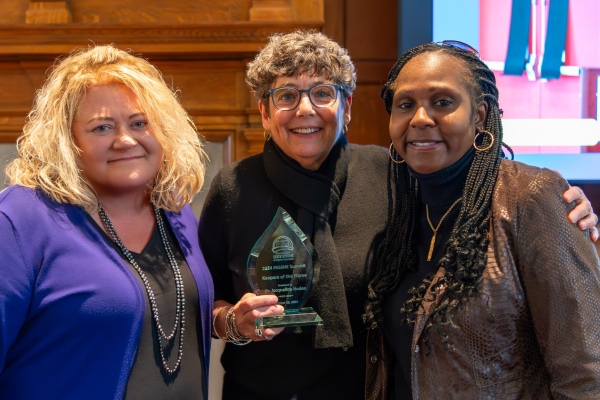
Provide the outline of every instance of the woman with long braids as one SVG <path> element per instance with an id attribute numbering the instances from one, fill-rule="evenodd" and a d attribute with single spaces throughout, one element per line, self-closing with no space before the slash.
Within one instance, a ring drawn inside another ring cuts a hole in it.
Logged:
<path id="1" fill-rule="evenodd" d="M 370 328 L 369 359 L 382 361 L 369 364 L 367 388 L 373 398 L 418 399 L 540 399 L 553 398 L 600 399 L 600 273 L 597 253 L 587 236 L 562 216 L 571 206 L 560 198 L 568 184 L 552 172 L 504 159 L 502 125 L 494 74 L 479 58 L 476 51 L 462 42 L 447 42 L 421 45 L 405 53 L 395 64 L 381 93 L 390 116 L 391 151 L 389 200 L 391 221 L 378 253 L 378 272 L 369 287 L 369 299 L 365 318 Z"/>

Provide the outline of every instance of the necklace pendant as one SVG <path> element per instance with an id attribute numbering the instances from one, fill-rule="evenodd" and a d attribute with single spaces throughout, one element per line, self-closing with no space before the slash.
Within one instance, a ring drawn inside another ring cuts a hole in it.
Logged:
<path id="1" fill-rule="evenodd" d="M 429 207 L 426 203 L 426 217 L 429 225 L 433 232 L 433 233 L 427 258 L 427 261 L 431 261 L 432 256 L 436 238 L 437 232 L 441 226 L 444 219 L 448 216 L 451 210 L 463 199 L 459 198 L 450 206 L 441 218 L 438 223 L 437 227 L 434 227 L 431 221 L 429 214 Z"/>
<path id="2" fill-rule="evenodd" d="M 435 243 L 436 235 L 436 233 L 434 233 L 431 240 L 429 249 L 427 259 L 427 261 L 431 261 L 432 256 Z"/>

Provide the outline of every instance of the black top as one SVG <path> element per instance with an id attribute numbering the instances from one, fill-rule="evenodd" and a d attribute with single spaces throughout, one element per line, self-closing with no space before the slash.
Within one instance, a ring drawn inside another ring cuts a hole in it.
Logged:
<path id="1" fill-rule="evenodd" d="M 392 295 L 383 302 L 384 323 L 383 328 L 387 340 L 393 349 L 396 356 L 394 368 L 394 386 L 395 400 L 408 400 L 412 398 L 410 385 L 411 379 L 411 347 L 413 332 L 413 326 L 405 323 L 405 315 L 399 311 L 409 298 L 408 292 L 411 288 L 419 285 L 427 275 L 437 271 L 439 262 L 445 251 L 445 244 L 450 237 L 455 222 L 460 212 L 461 202 L 457 204 L 445 218 L 438 230 L 431 261 L 427 262 L 427 257 L 433 232 L 427 220 L 425 204 L 429 205 L 429 215 L 432 223 L 436 228 L 441 218 L 455 201 L 461 197 L 474 154 L 472 148 L 456 163 L 435 173 L 425 175 L 417 173 L 409 169 L 418 182 L 420 204 L 418 215 L 416 239 L 417 243 L 418 269 L 414 272 L 409 272 L 398 286 Z"/>
<path id="2" fill-rule="evenodd" d="M 188 265 L 183 256 L 179 245 L 169 224 L 163 218 L 169 244 L 181 271 L 184 284 L 185 306 L 185 330 L 182 362 L 177 371 L 170 376 L 163 368 L 158 347 L 157 332 L 151 314 L 150 304 L 141 278 L 118 247 L 88 214 L 88 218 L 102 234 L 104 238 L 122 258 L 135 275 L 144 291 L 144 297 L 146 304 L 140 340 L 127 384 L 124 399 L 128 400 L 143 399 L 176 399 L 203 400 L 204 375 L 203 370 L 203 353 L 198 332 L 201 332 L 201 324 L 197 286 Z M 175 320 L 176 306 L 176 293 L 174 276 L 156 223 L 151 238 L 141 253 L 132 253 L 135 260 L 146 276 L 154 293 L 161 323 L 166 334 L 171 331 Z M 169 366 L 173 366 L 177 360 L 179 337 L 179 333 L 170 341 L 165 354 Z"/>
<path id="3" fill-rule="evenodd" d="M 226 345 L 221 361 L 225 370 L 223 399 L 295 399 L 299 400 L 340 399 L 363 399 L 366 361 L 366 332 L 361 319 L 364 308 L 373 260 L 372 252 L 384 233 L 387 217 L 387 151 L 379 147 L 349 145 L 350 153 L 346 184 L 336 212 L 329 220 L 336 252 L 339 258 L 345 298 L 352 332 L 353 345 L 347 349 L 339 348 L 316 348 L 311 333 L 282 333 L 271 341 L 253 342 L 245 346 Z M 264 168 L 263 153 L 245 159 L 226 167 L 215 177 L 203 208 L 199 230 L 201 247 L 215 284 L 215 299 L 236 303 L 245 293 L 250 292 L 246 269 L 249 254 L 256 241 L 263 233 L 273 218 L 278 207 L 283 207 L 297 222 L 298 208 L 296 203 L 282 194 L 269 179 Z M 325 281 L 320 278 L 317 285 Z"/>

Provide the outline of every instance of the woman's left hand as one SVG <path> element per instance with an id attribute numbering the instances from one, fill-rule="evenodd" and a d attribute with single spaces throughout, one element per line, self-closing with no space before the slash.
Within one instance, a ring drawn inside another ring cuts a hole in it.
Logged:
<path id="1" fill-rule="evenodd" d="M 597 241 L 599 237 L 599 233 L 596 226 L 598 222 L 598 216 L 593 211 L 591 203 L 587 198 L 584 193 L 579 187 L 573 186 L 568 189 L 563 195 L 563 199 L 568 203 L 575 202 L 577 206 L 569 213 L 568 218 L 571 223 L 576 223 L 581 230 L 590 229 L 590 237 L 593 242 Z"/>

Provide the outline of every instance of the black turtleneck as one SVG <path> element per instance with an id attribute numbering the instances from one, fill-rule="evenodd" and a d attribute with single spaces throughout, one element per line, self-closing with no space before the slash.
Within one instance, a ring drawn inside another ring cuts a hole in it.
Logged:
<path id="1" fill-rule="evenodd" d="M 383 304 L 384 322 L 383 331 L 396 356 L 396 361 L 394 367 L 394 384 L 395 400 L 407 400 L 412 399 L 410 384 L 412 327 L 404 322 L 405 316 L 400 311 L 404 304 L 409 299 L 408 292 L 411 288 L 419 285 L 427 275 L 436 271 L 440 260 L 444 254 L 445 243 L 448 241 L 462 204 L 458 203 L 445 218 L 438 230 L 431 261 L 426 261 L 433 232 L 427 220 L 425 205 L 428 205 L 431 222 L 436 228 L 442 217 L 453 203 L 462 196 L 465 183 L 474 155 L 474 151 L 471 147 L 460 160 L 450 166 L 432 174 L 419 174 L 409 168 L 410 174 L 417 179 L 420 203 L 418 207 L 418 214 L 416 238 L 417 242 L 416 246 L 418 258 L 418 269 L 407 274 L 391 296 L 385 300 Z"/>

